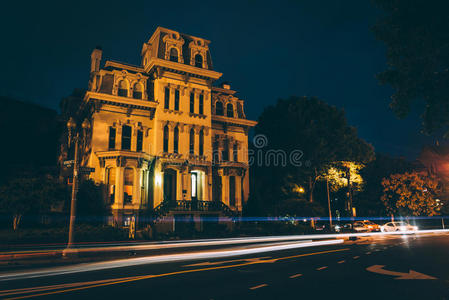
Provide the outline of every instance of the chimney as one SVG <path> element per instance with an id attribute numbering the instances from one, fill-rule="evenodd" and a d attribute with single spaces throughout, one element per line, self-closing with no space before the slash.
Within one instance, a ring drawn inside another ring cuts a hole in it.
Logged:
<path id="1" fill-rule="evenodd" d="M 91 73 L 99 71 L 100 67 L 100 63 L 102 58 L 102 50 L 100 46 L 98 46 L 92 51 L 91 58 Z"/>
<path id="2" fill-rule="evenodd" d="M 230 90 L 231 86 L 230 88 L 230 82 L 227 81 L 222 83 L 222 88 L 225 89 Z"/>

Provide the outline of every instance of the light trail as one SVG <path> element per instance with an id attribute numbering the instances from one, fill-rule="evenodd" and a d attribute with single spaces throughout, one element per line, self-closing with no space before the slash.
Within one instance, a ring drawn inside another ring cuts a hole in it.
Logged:
<path id="1" fill-rule="evenodd" d="M 344 241 L 340 239 L 336 240 L 332 240 L 311 242 L 294 242 L 286 244 L 254 247 L 248 249 L 228 250 L 221 250 L 164 255 L 136 258 L 115 260 L 111 261 L 92 263 L 85 263 L 76 265 L 48 268 L 39 270 L 7 273 L 0 275 L 0 281 L 17 280 L 25 279 L 48 276 L 56 276 L 84 272 L 126 267 L 149 264 L 173 262 L 195 260 L 220 258 L 254 254 L 293 249 L 318 246 L 342 244 Z"/>
<path id="2" fill-rule="evenodd" d="M 442 234 L 449 233 L 449 229 L 436 229 L 432 230 L 403 231 L 391 232 L 375 232 L 353 233 L 325 234 L 293 235 L 280 236 L 260 237 L 231 238 L 225 239 L 214 239 L 192 240 L 187 240 L 175 242 L 160 242 L 158 243 L 150 242 L 143 244 L 127 245 L 100 247 L 94 247 L 76 248 L 77 252 L 82 253 L 96 253 L 105 252 L 136 251 L 157 250 L 161 249 L 192 248 L 197 247 L 247 244 L 258 243 L 307 240 L 332 239 L 348 239 L 352 237 L 389 236 L 415 234 L 426 234 L 430 233 L 437 234 Z M 32 250 L 20 251 L 0 252 L 0 261 L 12 259 L 25 258 L 30 255 L 24 254 L 37 253 L 43 255 L 54 255 L 61 254 L 63 249 L 58 250 L 50 249 L 46 252 L 45 250 Z"/>

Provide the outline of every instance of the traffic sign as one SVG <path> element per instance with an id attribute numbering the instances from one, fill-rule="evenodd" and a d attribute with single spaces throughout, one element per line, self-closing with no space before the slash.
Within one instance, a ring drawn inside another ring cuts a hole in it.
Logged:
<path id="1" fill-rule="evenodd" d="M 95 168 L 85 167 L 80 167 L 79 170 L 81 173 L 90 173 L 95 172 Z"/>
<path id="2" fill-rule="evenodd" d="M 73 160 L 67 160 L 63 162 L 63 165 L 66 166 L 73 165 L 75 161 Z"/>

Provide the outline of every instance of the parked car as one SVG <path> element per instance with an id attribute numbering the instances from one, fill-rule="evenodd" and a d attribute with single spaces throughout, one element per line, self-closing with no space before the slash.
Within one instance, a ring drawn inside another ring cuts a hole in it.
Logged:
<path id="1" fill-rule="evenodd" d="M 333 227 L 334 231 L 338 233 L 343 233 L 352 232 L 353 224 L 351 223 L 344 223 L 342 224 L 335 224 Z"/>
<path id="2" fill-rule="evenodd" d="M 405 222 L 401 221 L 397 222 L 389 222 L 381 226 L 381 231 L 384 232 L 406 231 L 414 231 L 418 230 L 418 227 L 417 226 L 413 226 Z"/>
<path id="3" fill-rule="evenodd" d="M 364 221 L 358 221 L 354 222 L 353 226 L 353 230 L 356 232 L 365 232 L 380 231 L 380 226 L 377 224 L 371 221 L 367 220 L 362 220 Z"/>

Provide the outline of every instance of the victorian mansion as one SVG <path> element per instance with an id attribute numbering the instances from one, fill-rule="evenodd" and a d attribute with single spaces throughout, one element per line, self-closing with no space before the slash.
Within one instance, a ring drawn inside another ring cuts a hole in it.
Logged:
<path id="1" fill-rule="evenodd" d="M 159 27 L 141 49 L 141 65 L 137 66 L 110 60 L 102 62 L 102 49 L 94 49 L 91 55 L 91 65 L 89 86 L 77 114 L 90 121 L 89 137 L 83 148 L 80 165 L 96 169 L 88 176 L 98 183 L 103 183 L 107 189 L 106 200 L 111 212 L 111 222 L 125 227 L 132 216 L 138 217 L 149 211 L 171 230 L 175 227 L 177 217 L 189 218 L 194 221 L 201 221 L 205 217 L 218 218 L 240 214 L 249 192 L 248 151 L 248 132 L 257 122 L 245 119 L 244 102 L 227 83 L 218 87 L 213 84 L 223 75 L 213 69 L 212 59 L 209 47 L 211 41 Z"/>

